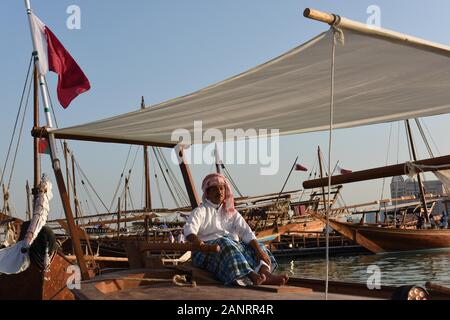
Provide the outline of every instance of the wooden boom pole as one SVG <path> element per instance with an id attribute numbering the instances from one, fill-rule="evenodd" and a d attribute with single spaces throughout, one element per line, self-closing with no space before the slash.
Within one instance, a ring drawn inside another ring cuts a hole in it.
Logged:
<path id="1" fill-rule="evenodd" d="M 337 185 L 370 180 L 407 174 L 407 162 L 402 164 L 394 165 L 365 170 L 342 175 L 332 176 L 331 181 L 331 185 Z M 450 155 L 445 156 L 412 162 L 413 165 L 424 166 L 421 170 L 422 172 L 426 172 L 450 169 Z M 306 189 L 316 188 L 328 185 L 328 178 L 323 178 L 321 179 L 317 179 L 305 181 L 302 186 Z"/>

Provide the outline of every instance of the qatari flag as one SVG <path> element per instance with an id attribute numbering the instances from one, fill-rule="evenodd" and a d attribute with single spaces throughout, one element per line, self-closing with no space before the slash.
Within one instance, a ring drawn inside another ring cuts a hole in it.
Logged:
<path id="1" fill-rule="evenodd" d="M 45 75 L 48 71 L 52 71 L 58 74 L 58 80 L 57 93 L 60 104 L 66 109 L 70 104 L 78 95 L 87 91 L 91 88 L 89 81 L 81 69 L 76 62 L 49 28 L 38 18 L 33 14 L 31 15 L 32 35 L 39 58 L 39 73 Z"/>
<path id="2" fill-rule="evenodd" d="M 300 164 L 297 163 L 295 167 L 295 170 L 298 171 L 304 171 L 304 172 L 308 171 L 308 169 Z"/>
<path id="3" fill-rule="evenodd" d="M 354 171 L 346 169 L 345 169 L 338 166 L 337 165 L 337 170 L 341 175 L 348 174 L 352 173 Z"/>

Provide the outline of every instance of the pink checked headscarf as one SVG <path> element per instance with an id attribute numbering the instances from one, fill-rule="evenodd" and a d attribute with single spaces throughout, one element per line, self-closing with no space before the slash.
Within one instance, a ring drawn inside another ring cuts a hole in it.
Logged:
<path id="1" fill-rule="evenodd" d="M 236 211 L 234 205 L 234 197 L 229 183 L 225 176 L 221 174 L 216 173 L 208 175 L 204 179 L 202 185 L 203 195 L 202 199 L 205 204 L 206 194 L 207 189 L 213 186 L 221 185 L 225 185 L 225 198 L 221 208 L 220 207 L 220 212 L 229 216 L 235 215 Z"/>

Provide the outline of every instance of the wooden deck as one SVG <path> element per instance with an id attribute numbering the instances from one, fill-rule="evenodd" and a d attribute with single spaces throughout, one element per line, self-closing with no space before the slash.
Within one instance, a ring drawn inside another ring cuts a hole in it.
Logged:
<path id="1" fill-rule="evenodd" d="M 100 294 L 94 290 L 89 292 L 84 291 L 84 299 L 99 300 L 256 300 L 324 300 L 324 294 L 319 292 L 315 292 L 309 289 L 287 286 L 279 292 L 275 291 L 275 287 L 263 286 L 257 289 L 253 288 L 230 287 L 219 285 L 206 285 L 194 287 L 177 287 L 171 284 L 159 284 L 161 285 L 139 287 L 134 289 L 122 290 L 106 294 Z M 361 296 L 356 296 L 337 294 L 330 294 L 328 298 L 331 300 L 361 300 Z M 364 297 L 363 300 L 373 300 L 377 298 Z"/>
<path id="2" fill-rule="evenodd" d="M 207 272 L 196 268 L 175 266 L 158 269 L 151 269 L 129 270 L 99 276 L 91 280 L 82 282 L 81 289 L 73 290 L 75 297 L 81 300 L 255 300 L 322 300 L 326 297 L 323 292 L 323 282 L 305 281 L 298 279 L 292 279 L 292 284 L 285 286 L 256 286 L 242 287 L 236 286 L 232 287 L 223 285 L 211 278 Z M 333 300 L 373 300 L 389 298 L 391 294 L 390 290 L 380 295 L 361 295 L 361 287 L 353 287 L 348 290 L 352 294 L 332 292 L 336 285 L 332 285 L 328 299 Z M 182 283 L 176 283 L 172 280 L 177 276 L 186 276 L 189 281 Z"/>

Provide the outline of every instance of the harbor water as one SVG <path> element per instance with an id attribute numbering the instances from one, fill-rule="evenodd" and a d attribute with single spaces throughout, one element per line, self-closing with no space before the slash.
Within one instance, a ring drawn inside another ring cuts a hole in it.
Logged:
<path id="1" fill-rule="evenodd" d="M 450 250 L 383 254 L 377 254 L 350 256 L 330 257 L 329 270 L 329 277 L 330 281 L 339 281 L 363 283 L 367 283 L 373 279 L 374 272 L 378 272 L 381 285 L 423 285 L 428 281 L 445 286 L 450 287 Z M 326 269 L 325 257 L 301 257 L 294 260 L 283 258 L 278 259 L 279 265 L 277 272 L 286 273 L 293 277 L 316 279 L 325 279 Z"/>

